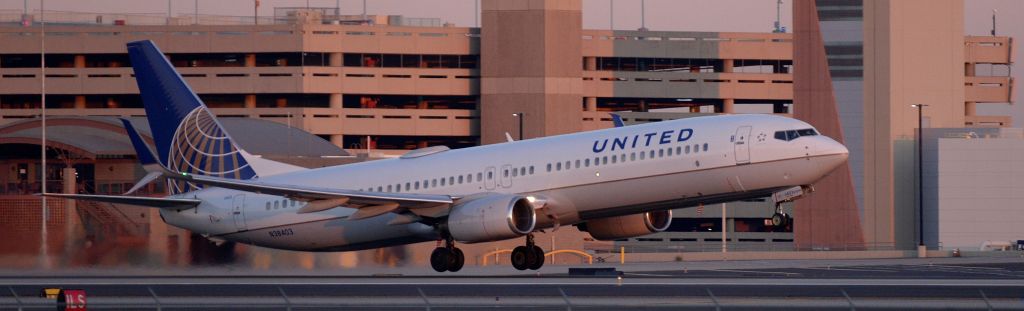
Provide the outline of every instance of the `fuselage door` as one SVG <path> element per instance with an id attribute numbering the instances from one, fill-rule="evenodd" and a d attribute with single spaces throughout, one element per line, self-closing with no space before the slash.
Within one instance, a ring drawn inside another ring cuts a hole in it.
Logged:
<path id="1" fill-rule="evenodd" d="M 505 188 L 507 188 L 511 187 L 512 183 L 512 177 L 511 177 L 513 173 L 511 172 L 513 169 L 511 165 L 503 165 L 502 169 L 499 173 L 501 177 L 501 186 Z"/>
<path id="2" fill-rule="evenodd" d="M 242 231 L 247 229 L 244 212 L 244 194 L 238 194 L 233 197 L 232 208 L 233 220 L 237 230 Z"/>
<path id="3" fill-rule="evenodd" d="M 491 190 L 495 189 L 496 185 L 497 171 L 495 167 L 487 167 L 487 169 L 484 177 L 485 179 L 485 187 L 487 190 Z"/>
<path id="4" fill-rule="evenodd" d="M 750 157 L 749 138 L 752 128 L 751 126 L 742 126 L 737 129 L 733 139 L 736 164 L 746 164 L 750 162 Z"/>

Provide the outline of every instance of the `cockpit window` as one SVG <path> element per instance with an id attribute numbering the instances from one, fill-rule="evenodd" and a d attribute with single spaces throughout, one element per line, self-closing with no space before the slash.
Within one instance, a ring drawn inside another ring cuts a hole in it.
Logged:
<path id="1" fill-rule="evenodd" d="M 790 130 L 782 131 L 778 131 L 773 134 L 776 139 L 787 141 L 791 141 L 798 138 L 802 136 L 814 136 L 819 135 L 814 129 L 810 128 L 808 129 Z"/>
<path id="2" fill-rule="evenodd" d="M 813 129 L 800 129 L 802 130 L 797 130 L 797 132 L 799 135 L 800 136 L 813 136 L 817 135 L 817 132 Z"/>
<path id="3" fill-rule="evenodd" d="M 787 141 L 790 141 L 795 139 L 799 137 L 797 131 L 793 130 L 788 130 L 790 131 L 786 131 L 787 139 Z"/>

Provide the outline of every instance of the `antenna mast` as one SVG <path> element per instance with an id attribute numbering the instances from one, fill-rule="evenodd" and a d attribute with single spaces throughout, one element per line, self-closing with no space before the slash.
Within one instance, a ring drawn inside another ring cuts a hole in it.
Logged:
<path id="1" fill-rule="evenodd" d="M 776 19 L 774 23 L 774 28 L 773 32 L 778 33 L 783 33 L 784 31 L 781 25 L 781 9 L 783 2 L 783 0 L 778 0 L 777 3 L 777 14 Z"/>

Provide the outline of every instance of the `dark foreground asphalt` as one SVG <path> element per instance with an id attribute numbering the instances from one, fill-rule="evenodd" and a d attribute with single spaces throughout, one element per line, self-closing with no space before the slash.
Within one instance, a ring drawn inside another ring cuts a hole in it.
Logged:
<path id="1" fill-rule="evenodd" d="M 565 275 L 492 277 L 470 276 L 414 277 L 386 276 L 380 277 L 284 276 L 74 276 L 0 277 L 0 309 L 55 310 L 56 302 L 37 297 L 41 288 L 54 287 L 86 290 L 90 309 L 188 310 L 316 310 L 357 309 L 392 310 L 468 310 L 491 309 L 534 310 L 712 309 L 719 308 L 730 310 L 849 309 L 1024 309 L 1024 262 L 952 265 L 894 265 L 735 270 L 729 269 L 691 271 L 681 270 L 623 273 L 621 277 L 576 277 Z"/>

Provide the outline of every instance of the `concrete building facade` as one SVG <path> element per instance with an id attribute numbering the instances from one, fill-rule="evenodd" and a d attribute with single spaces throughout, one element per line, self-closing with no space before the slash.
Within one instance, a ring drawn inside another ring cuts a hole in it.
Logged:
<path id="1" fill-rule="evenodd" d="M 926 181 L 923 185 L 924 195 L 924 243 L 931 248 L 971 250 L 990 250 L 1016 246 L 1017 240 L 1024 240 L 1024 208 L 1019 204 L 1024 198 L 1024 160 L 1019 155 L 1024 153 L 1024 131 L 1019 128 L 931 128 L 924 133 L 923 171 Z"/>
<path id="2" fill-rule="evenodd" d="M 978 116 L 974 107 L 980 103 L 1010 103 L 1013 80 L 1009 77 L 978 77 L 973 69 L 977 63 L 1011 64 L 1012 39 L 1004 37 L 975 37 L 963 35 L 963 0 L 928 1 L 848 0 L 799 0 L 794 2 L 795 64 L 800 69 L 794 80 L 795 117 L 812 123 L 828 135 L 843 141 L 851 151 L 848 168 L 842 168 L 817 186 L 823 195 L 798 202 L 796 214 L 821 215 L 797 220 L 811 222 L 796 231 L 797 240 L 820 246 L 858 244 L 868 248 L 912 248 L 918 241 L 915 137 L 918 126 L 917 111 L 911 104 L 925 104 L 922 127 L 1009 126 L 1009 116 Z"/>
<path id="3" fill-rule="evenodd" d="M 47 27 L 47 102 L 51 114 L 126 116 L 143 114 L 123 44 L 135 40 L 154 39 L 213 111 L 223 117 L 248 117 L 266 119 L 302 128 L 354 152 L 395 155 L 410 149 L 441 144 L 458 147 L 501 141 L 505 132 L 518 133 L 518 121 L 511 113 L 523 111 L 527 137 L 611 127 L 608 111 L 675 108 L 709 112 L 746 111 L 741 106 L 760 112 L 788 113 L 792 95 L 791 34 L 581 30 L 580 1 L 483 1 L 482 28 L 330 24 L 325 18 L 293 19 L 286 24 L 235 25 L 61 25 Z M 40 28 L 13 24 L 0 28 L 0 106 L 0 123 L 38 115 L 40 87 Z"/>

